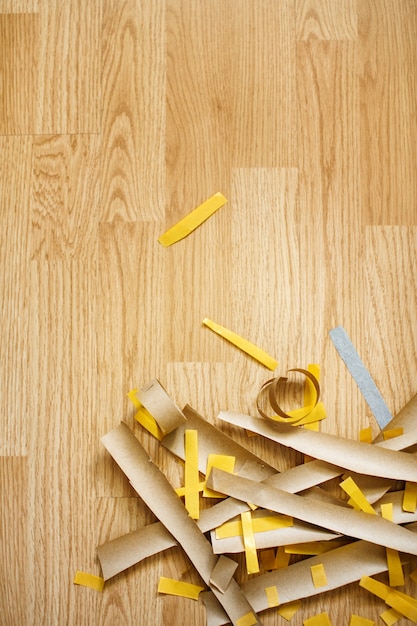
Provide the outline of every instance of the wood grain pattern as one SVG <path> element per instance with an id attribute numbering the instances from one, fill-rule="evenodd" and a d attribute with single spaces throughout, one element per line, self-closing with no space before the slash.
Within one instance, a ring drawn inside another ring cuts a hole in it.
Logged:
<path id="1" fill-rule="evenodd" d="M 0 14 L 0 66 L 1 76 L 0 99 L 1 106 L 0 125 L 0 135 L 12 135 L 27 134 L 35 131 L 36 99 L 37 81 L 36 72 L 39 49 L 39 16 L 30 14 Z"/>
<path id="2" fill-rule="evenodd" d="M 0 196 L 0 296 L 2 327 L 2 339 L 0 343 L 0 393 L 2 400 L 2 407 L 0 415 L 0 455 L 10 456 L 27 454 L 27 420 L 21 418 L 29 410 L 29 396 L 30 374 L 27 368 L 28 340 L 28 307 L 30 278 L 28 274 L 29 248 L 29 216 L 30 194 L 31 142 L 28 137 L 0 137 L 0 179 L 2 183 L 2 192 Z"/>
<path id="3" fill-rule="evenodd" d="M 145 0 L 133 0 L 123 3 L 116 1 L 104 3 L 102 40 L 103 44 L 102 67 L 103 110 L 102 117 L 103 130 L 102 175 L 103 220 L 143 221 L 158 220 L 164 218 L 165 202 L 164 134 L 165 108 L 164 3 L 160 0 L 150 3 Z"/>
<path id="4" fill-rule="evenodd" d="M 417 392 L 417 342 L 416 122 L 417 0 L 121 0 L 0 0 L 0 309 L 2 324 L 0 351 L 0 622 L 6 626 L 108 625 L 115 626 L 204 626 L 207 617 L 201 603 L 156 593 L 160 575 L 197 583 L 200 579 L 180 547 L 150 558 L 107 582 L 103 594 L 72 584 L 76 569 L 100 574 L 95 546 L 155 520 L 101 445 L 100 437 L 124 419 L 175 488 L 184 482 L 184 466 L 137 424 L 127 392 L 158 377 L 180 407 L 189 402 L 204 418 L 281 469 L 303 462 L 302 456 L 220 422 L 215 416 L 223 409 L 256 414 L 255 399 L 259 388 L 272 373 L 201 324 L 207 316 L 257 343 L 279 361 L 278 373 L 316 361 L 321 365 L 321 391 L 328 415 L 320 430 L 356 439 L 361 428 L 377 425 L 358 389 L 330 341 L 329 329 L 343 324 L 394 414 Z M 353 613 L 377 621 L 385 605 L 355 584 L 305 600 L 290 624 L 301 626 L 307 618 L 326 610 L 334 624 L 347 625 Z M 218 190 L 229 202 L 187 238 L 166 249 L 157 242 L 160 234 Z M 273 608 L 262 616 L 265 626 L 288 624 Z M 299 405 L 303 386 L 292 384 L 284 400 Z M 238 556 L 237 579 L 246 580 L 244 557 Z M 415 595 L 415 584 L 408 579 L 404 590 Z M 341 495 L 335 480 L 325 488 Z M 417 567 L 413 559 L 405 573 Z"/>
<path id="5" fill-rule="evenodd" d="M 33 151 L 32 192 L 32 222 L 31 227 L 32 259 L 39 260 L 68 259 L 77 259 L 87 262 L 97 257 L 97 231 L 100 217 L 99 194 L 99 168 L 100 144 L 98 135 L 54 135 L 52 136 L 39 136 L 34 139 Z"/>
<path id="6" fill-rule="evenodd" d="M 27 561 L 29 541 L 29 530 L 27 522 L 28 506 L 28 461 L 27 457 L 0 456 L 0 563 L 10 565 L 1 577 L 0 582 L 0 620 L 2 624 L 28 624 L 31 616 L 27 610 L 30 604 L 31 587 L 22 585 L 22 581 L 27 580 L 29 571 Z"/>
<path id="7" fill-rule="evenodd" d="M 339 0 L 335 2 L 332 0 L 296 0 L 296 9 L 297 39 L 306 41 L 311 40 L 354 40 L 357 36 L 357 22 L 358 18 L 357 7 L 357 0 Z"/>
<path id="8" fill-rule="evenodd" d="M 415 173 L 417 165 L 417 148 L 416 144 L 417 124 L 413 103 L 416 97 L 416 76 L 417 50 L 415 44 L 415 35 L 417 28 L 417 7 L 415 2 L 403 1 L 397 2 L 367 0 L 358 4 L 358 15 L 360 34 L 361 88 L 361 125 L 362 199 L 367 222 L 371 224 L 385 225 L 396 224 L 415 225 L 417 218 L 416 206 L 417 186 Z"/>

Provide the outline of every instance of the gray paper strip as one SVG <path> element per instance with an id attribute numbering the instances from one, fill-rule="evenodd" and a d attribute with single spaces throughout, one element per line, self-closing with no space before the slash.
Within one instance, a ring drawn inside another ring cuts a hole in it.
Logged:
<path id="1" fill-rule="evenodd" d="M 339 355 L 345 363 L 353 378 L 358 386 L 381 429 L 386 427 L 393 417 L 374 381 L 358 354 L 355 348 L 345 330 L 342 326 L 339 326 L 329 332 L 332 341 Z"/>

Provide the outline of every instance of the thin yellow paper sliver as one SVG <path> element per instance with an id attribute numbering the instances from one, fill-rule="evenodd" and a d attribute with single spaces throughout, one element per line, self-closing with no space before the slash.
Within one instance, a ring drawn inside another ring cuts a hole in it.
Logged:
<path id="1" fill-rule="evenodd" d="M 385 601 L 391 608 L 393 608 L 404 616 L 414 621 L 417 621 L 417 601 L 413 598 L 386 585 L 368 576 L 364 576 L 360 579 L 359 585 Z"/>
<path id="2" fill-rule="evenodd" d="M 339 484 L 340 486 L 360 508 L 364 512 L 376 515 L 376 511 L 374 509 L 368 501 L 363 493 L 358 486 L 351 477 L 348 478 Z"/>
<path id="3" fill-rule="evenodd" d="M 372 438 L 373 440 L 372 433 L 372 428 L 370 427 L 366 427 L 368 428 L 361 429 L 359 435 L 359 440 L 364 443 L 372 443 Z"/>
<path id="4" fill-rule="evenodd" d="M 279 606 L 279 598 L 278 591 L 276 586 L 270 586 L 265 588 L 265 593 L 267 598 L 268 604 L 270 608 Z"/>
<path id="5" fill-rule="evenodd" d="M 324 612 L 322 613 L 307 619 L 303 621 L 303 625 L 306 626 L 332 626 L 331 622 L 327 613 L 328 612 Z"/>
<path id="6" fill-rule="evenodd" d="M 207 464 L 206 477 L 208 477 L 212 468 L 216 467 L 228 472 L 233 473 L 235 464 L 235 457 L 233 456 L 217 454 L 209 454 L 207 460 Z M 205 487 L 203 491 L 203 497 L 210 498 L 220 498 L 225 496 L 218 492 L 213 491 L 206 487 Z"/>
<path id="7" fill-rule="evenodd" d="M 322 402 L 318 402 L 304 422 L 304 428 L 311 430 L 319 431 L 319 422 L 327 417 L 325 407 Z M 304 392 L 304 401 L 305 407 L 314 404 L 315 393 L 315 389 L 310 379 L 306 378 Z M 317 380 L 320 381 L 320 364 L 309 364 L 306 370 L 314 375 Z"/>
<path id="8" fill-rule="evenodd" d="M 99 592 L 102 592 L 104 587 L 104 579 L 98 576 L 88 573 L 80 571 L 77 571 L 74 577 L 73 583 L 82 586 L 90 588 Z"/>
<path id="9" fill-rule="evenodd" d="M 159 237 L 158 240 L 165 248 L 179 241 L 187 236 L 225 204 L 227 203 L 227 199 L 219 192 L 217 192 L 183 218 Z"/>
<path id="10" fill-rule="evenodd" d="M 156 438 L 161 441 L 163 437 L 163 433 L 161 429 L 154 418 L 144 406 L 140 402 L 136 396 L 137 389 L 133 389 L 127 394 L 132 403 L 136 407 L 137 411 L 134 417 L 142 426 Z"/>
<path id="11" fill-rule="evenodd" d="M 286 546 L 279 546 L 277 550 L 275 561 L 275 569 L 282 569 L 288 566 L 291 556 L 290 554 L 286 552 L 285 547 Z"/>
<path id="12" fill-rule="evenodd" d="M 243 536 L 243 541 L 245 550 L 246 564 L 248 574 L 259 573 L 259 566 L 254 535 L 252 521 L 252 515 L 250 511 L 245 512 L 241 513 L 241 517 Z"/>
<path id="13" fill-rule="evenodd" d="M 200 489 L 199 484 L 198 455 L 198 430 L 185 429 L 185 506 L 190 515 L 194 519 L 199 519 L 199 493 Z"/>
<path id="14" fill-rule="evenodd" d="M 402 506 L 403 510 L 412 513 L 416 512 L 417 504 L 417 483 L 406 481 L 404 494 Z"/>
<path id="15" fill-rule="evenodd" d="M 279 515 L 275 515 L 260 517 L 256 517 L 252 519 L 253 532 L 263 532 L 285 527 L 289 527 L 293 525 L 293 517 L 277 514 Z M 239 536 L 243 535 L 242 525 L 241 520 L 233 520 L 228 522 L 227 522 L 216 528 L 216 538 L 221 539 Z"/>
<path id="16" fill-rule="evenodd" d="M 249 612 L 236 620 L 236 626 L 253 626 L 257 623 L 257 619 L 254 614 L 253 612 Z"/>
<path id="17" fill-rule="evenodd" d="M 272 357 L 254 344 L 238 335 L 232 331 L 207 318 L 203 318 L 203 324 L 222 337 L 271 370 L 275 370 L 279 363 Z"/>
<path id="18" fill-rule="evenodd" d="M 400 613 L 399 613 L 394 609 L 390 608 L 382 613 L 380 615 L 381 618 L 387 626 L 392 626 L 402 617 Z"/>
<path id="19" fill-rule="evenodd" d="M 275 551 L 272 549 L 261 550 L 259 557 L 260 565 L 262 570 L 269 571 L 276 569 L 275 566 L 275 560 L 276 558 Z"/>
<path id="20" fill-rule="evenodd" d="M 342 546 L 346 542 L 340 541 L 314 541 L 310 542 L 307 542 L 295 544 L 289 544 L 285 546 L 285 550 L 288 554 L 307 555 L 318 555 Z"/>
<path id="21" fill-rule="evenodd" d="M 315 588 L 319 588 L 324 587 L 328 585 L 327 577 L 325 572 L 324 565 L 320 563 L 316 565 L 311 566 L 310 568 L 313 584 Z"/>
<path id="22" fill-rule="evenodd" d="M 161 577 L 159 581 L 158 588 L 158 593 L 184 597 L 195 600 L 198 600 L 200 592 L 204 590 L 204 587 L 189 583 L 177 580 L 164 577 Z"/>
<path id="23" fill-rule="evenodd" d="M 387 561 L 389 577 L 389 583 L 391 587 L 402 586 L 405 584 L 403 569 L 398 551 L 390 548 L 386 548 Z M 383 518 L 393 522 L 393 507 L 392 503 L 381 504 L 381 513 Z"/>
<path id="24" fill-rule="evenodd" d="M 313 400 L 311 404 L 288 411 L 283 410 L 277 400 L 280 390 L 288 381 L 288 377 L 277 377 L 269 380 L 264 383 L 259 391 L 256 403 L 259 414 L 264 418 L 274 421 L 282 423 L 300 426 L 312 420 L 311 415 L 317 406 L 320 395 L 320 385 L 313 373 L 301 368 L 292 368 L 287 372 L 297 372 L 302 374 L 311 382 L 315 392 Z M 262 410 L 261 405 L 261 397 L 267 393 L 269 405 L 275 413 L 274 415 L 269 415 Z M 315 416 L 312 421 L 318 421 Z"/>
<path id="25" fill-rule="evenodd" d="M 185 487 L 179 487 L 175 489 L 175 491 L 178 496 L 182 497 L 185 496 Z M 206 483 L 205 481 L 201 481 L 200 483 L 199 481 L 198 488 L 199 492 L 203 492 L 203 491 L 205 487 Z"/>
<path id="26" fill-rule="evenodd" d="M 398 427 L 398 428 L 386 430 L 382 432 L 383 437 L 384 441 L 400 436 L 404 434 L 404 431 L 402 427 Z"/>
<path id="27" fill-rule="evenodd" d="M 297 611 L 300 609 L 302 604 L 300 600 L 294 600 L 296 601 L 289 602 L 279 606 L 277 609 L 277 613 L 281 616 L 287 621 L 290 621 Z"/>
<path id="28" fill-rule="evenodd" d="M 374 626 L 375 624 L 374 620 L 372 620 L 353 614 L 350 619 L 349 626 Z"/>

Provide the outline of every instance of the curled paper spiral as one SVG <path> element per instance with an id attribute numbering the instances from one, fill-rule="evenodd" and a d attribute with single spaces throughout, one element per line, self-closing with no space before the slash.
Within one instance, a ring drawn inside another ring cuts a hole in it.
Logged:
<path id="1" fill-rule="evenodd" d="M 301 425 L 311 422 L 310 418 L 319 401 L 320 395 L 320 386 L 316 377 L 310 372 L 304 369 L 298 368 L 294 368 L 287 371 L 293 371 L 301 373 L 309 379 L 313 385 L 315 392 L 314 399 L 311 404 L 289 412 L 285 412 L 280 406 L 277 399 L 280 391 L 287 381 L 288 377 L 279 377 L 270 379 L 263 384 L 258 394 L 256 402 L 258 411 L 262 417 L 278 422 L 296 425 Z M 275 415 L 268 415 L 262 410 L 260 405 L 261 399 L 267 392 L 269 404 Z"/>

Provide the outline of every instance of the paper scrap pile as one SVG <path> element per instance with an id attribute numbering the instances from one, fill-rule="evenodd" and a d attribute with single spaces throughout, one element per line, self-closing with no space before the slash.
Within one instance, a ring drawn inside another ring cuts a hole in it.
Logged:
<path id="1" fill-rule="evenodd" d="M 385 601 L 387 608 L 380 616 L 388 625 L 403 616 L 417 623 L 417 600 L 397 589 L 404 584 L 403 565 L 417 555 L 417 460 L 412 448 L 417 442 L 417 396 L 399 413 L 371 446 L 365 432 L 359 441 L 345 440 L 312 429 L 310 425 L 326 415 L 320 404 L 318 382 L 311 369 L 299 370 L 307 376 L 305 400 L 309 398 L 304 409 L 288 413 L 282 411 L 276 399 L 282 379 L 269 380 L 260 393 L 266 395 L 275 415 L 254 417 L 221 411 L 218 418 L 223 422 L 240 427 L 307 455 L 313 460 L 280 472 L 208 422 L 188 405 L 181 411 L 157 380 L 129 394 L 137 409 L 136 419 L 178 458 L 184 460 L 184 485 L 176 490 L 150 458 L 130 428 L 124 422 L 102 438 L 102 443 L 127 477 L 135 490 L 159 521 L 97 547 L 104 582 L 145 558 L 179 544 L 200 575 L 205 587 L 163 578 L 159 582 L 159 592 L 202 599 L 206 607 L 208 623 L 213 626 L 231 622 L 237 626 L 248 626 L 261 623 L 258 613 L 273 608 L 289 621 L 301 605 L 300 599 L 354 582 Z M 249 580 L 239 585 L 234 577 L 237 564 L 230 555 L 245 552 Z M 329 494 L 319 485 L 340 476 L 340 498 Z M 308 626 L 331 624 L 325 613 L 304 620 Z M 371 577 L 388 570 L 389 586 Z M 373 624 L 370 620 L 353 615 L 350 624 Z M 201 498 L 212 498 L 213 506 L 200 509 Z M 289 565 L 291 554 L 308 555 L 302 560 Z M 402 481 L 403 489 L 398 492 L 398 481 Z"/>

